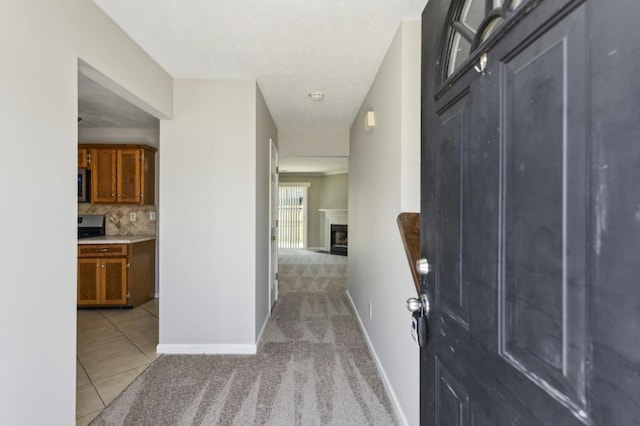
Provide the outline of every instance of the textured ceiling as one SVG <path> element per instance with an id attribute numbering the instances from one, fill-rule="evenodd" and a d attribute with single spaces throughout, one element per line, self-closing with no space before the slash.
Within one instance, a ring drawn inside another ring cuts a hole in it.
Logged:
<path id="1" fill-rule="evenodd" d="M 426 0 L 136 0 L 93 0 L 174 78 L 236 79 L 245 78 L 257 80 L 278 128 L 349 128 L 368 90 L 380 64 L 402 19 L 419 19 Z M 326 93 L 323 102 L 311 102 L 307 94 L 314 91 Z"/>

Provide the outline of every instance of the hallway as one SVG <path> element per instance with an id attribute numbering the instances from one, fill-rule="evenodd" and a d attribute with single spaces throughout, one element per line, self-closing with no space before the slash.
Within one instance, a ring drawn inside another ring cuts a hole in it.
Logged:
<path id="1" fill-rule="evenodd" d="M 258 354 L 254 356 L 228 355 L 161 356 L 95 419 L 95 424 L 243 424 L 322 424 L 359 425 L 366 424 L 397 425 L 392 407 L 346 293 L 347 257 L 300 250 L 281 251 L 279 259 L 280 275 L 280 298 L 266 327 Z"/>

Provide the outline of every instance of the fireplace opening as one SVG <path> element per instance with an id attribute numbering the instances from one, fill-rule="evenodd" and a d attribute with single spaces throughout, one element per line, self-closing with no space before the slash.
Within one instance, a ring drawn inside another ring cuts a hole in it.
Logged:
<path id="1" fill-rule="evenodd" d="M 331 224 L 330 233 L 330 253 L 334 254 L 342 255 L 347 256 L 348 240 L 348 225 L 341 225 Z"/>

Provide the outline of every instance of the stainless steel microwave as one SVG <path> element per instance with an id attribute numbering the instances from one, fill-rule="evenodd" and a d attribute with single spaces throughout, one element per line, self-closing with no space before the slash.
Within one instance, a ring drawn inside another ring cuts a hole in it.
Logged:
<path id="1" fill-rule="evenodd" d="M 78 169 L 78 203 L 86 203 L 91 201 L 90 190 L 91 192 L 91 172 L 86 169 Z"/>

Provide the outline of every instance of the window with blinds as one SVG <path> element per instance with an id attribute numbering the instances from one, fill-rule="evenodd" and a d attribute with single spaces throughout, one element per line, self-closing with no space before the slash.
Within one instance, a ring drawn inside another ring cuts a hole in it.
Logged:
<path id="1" fill-rule="evenodd" d="M 306 237 L 306 209 L 307 189 L 310 184 L 281 184 L 279 188 L 278 211 L 278 247 L 284 249 L 300 249 L 305 247 Z"/>

